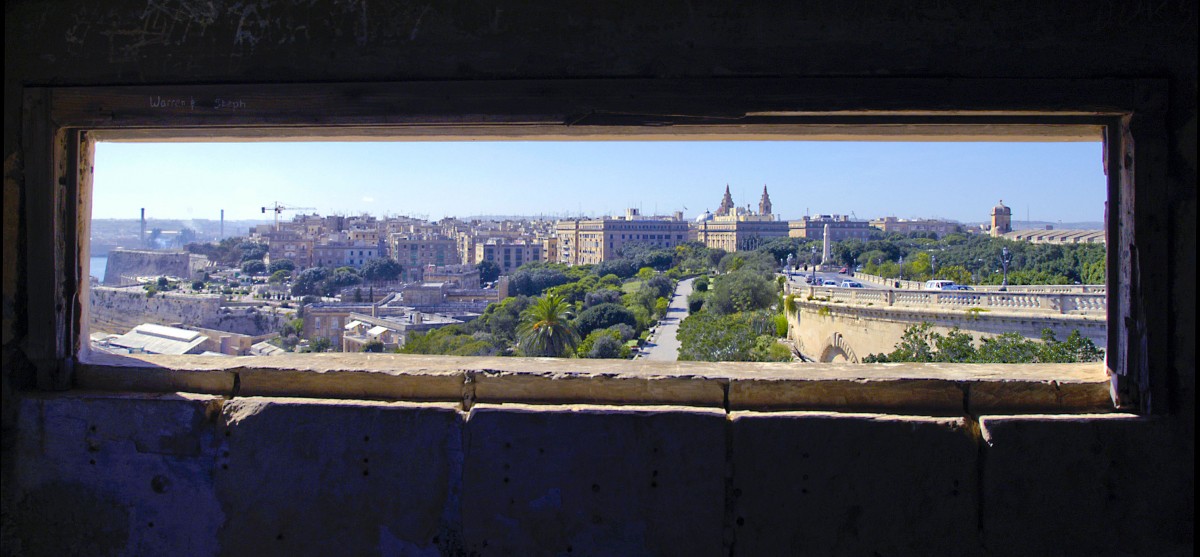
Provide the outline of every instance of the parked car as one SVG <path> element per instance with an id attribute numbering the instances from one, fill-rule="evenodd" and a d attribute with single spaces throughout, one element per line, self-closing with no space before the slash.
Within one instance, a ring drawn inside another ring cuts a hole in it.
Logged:
<path id="1" fill-rule="evenodd" d="M 947 286 L 951 286 L 955 285 L 955 282 L 951 280 L 929 280 L 924 283 L 924 290 L 941 290 L 946 289 Z"/>
<path id="2" fill-rule="evenodd" d="M 829 279 L 825 279 L 821 282 L 821 286 L 833 287 L 837 287 L 838 285 L 837 281 Z"/>
<path id="3" fill-rule="evenodd" d="M 838 271 L 839 273 L 840 274 L 847 274 L 848 272 L 848 267 L 843 267 Z"/>
<path id="4" fill-rule="evenodd" d="M 844 288 L 864 288 L 863 284 L 859 282 L 850 280 L 843 280 L 840 286 Z"/>

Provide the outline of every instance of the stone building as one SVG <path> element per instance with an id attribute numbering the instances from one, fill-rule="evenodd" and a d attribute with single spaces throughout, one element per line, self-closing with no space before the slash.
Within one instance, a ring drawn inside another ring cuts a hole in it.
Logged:
<path id="1" fill-rule="evenodd" d="M 991 236 L 996 237 L 1002 236 L 1012 231 L 1011 220 L 1011 208 L 1005 206 L 1001 200 L 992 210 L 990 216 L 990 225 L 989 232 Z"/>
<path id="2" fill-rule="evenodd" d="M 404 280 L 415 281 L 423 280 L 422 273 L 427 265 L 441 266 L 460 263 L 460 259 L 457 251 L 457 243 L 454 239 L 433 233 L 391 233 L 388 244 L 389 255 L 404 267 Z"/>
<path id="3" fill-rule="evenodd" d="M 305 233 L 291 229 L 283 229 L 276 231 L 268 231 L 262 235 L 268 245 L 268 252 L 264 261 L 269 264 L 274 261 L 291 260 L 298 271 L 314 266 L 313 259 L 313 248 L 315 244 L 313 237 Z"/>
<path id="4" fill-rule="evenodd" d="M 500 238 L 491 238 L 484 242 L 475 244 L 475 259 L 478 264 L 487 261 L 495 263 L 500 267 L 502 274 L 510 274 L 524 264 L 543 260 L 542 245 L 536 242 L 525 240 L 508 240 Z"/>
<path id="5" fill-rule="evenodd" d="M 824 228 L 827 224 L 832 242 L 837 242 L 848 239 L 869 240 L 873 234 L 879 234 L 880 230 L 873 227 L 868 221 L 852 219 L 847 215 L 818 215 L 812 218 L 807 215 L 798 220 L 788 221 L 788 233 L 789 237 L 820 240 L 824 238 Z"/>
<path id="6" fill-rule="evenodd" d="M 1028 229 L 1012 231 L 1002 235 L 1003 238 L 1018 241 L 1023 241 L 1036 244 L 1057 244 L 1061 245 L 1072 244 L 1106 244 L 1106 233 L 1102 230 L 1088 230 L 1054 229 L 1046 229 Z"/>
<path id="7" fill-rule="evenodd" d="M 473 265 L 451 265 L 441 266 L 427 265 L 423 273 L 423 280 L 429 282 L 443 282 L 449 284 L 452 288 L 465 289 L 476 289 L 481 288 L 480 273 L 477 267 Z"/>
<path id="8" fill-rule="evenodd" d="M 313 265 L 333 268 L 347 266 L 359 268 L 368 261 L 382 257 L 384 251 L 376 244 L 369 244 L 350 242 L 332 242 L 313 245 L 312 254 Z"/>
<path id="9" fill-rule="evenodd" d="M 620 257 L 626 245 L 636 244 L 652 246 L 658 248 L 672 248 L 687 241 L 687 222 L 678 214 L 671 216 L 643 216 L 638 209 L 629 208 L 625 215 L 595 219 L 561 220 L 557 223 L 555 233 L 557 239 L 558 261 L 571 265 L 594 264 Z"/>
<path id="10" fill-rule="evenodd" d="M 690 235 L 693 240 L 704 243 L 707 247 L 723 249 L 727 251 L 751 250 L 774 238 L 789 237 L 789 225 L 787 221 L 778 220 L 771 212 L 772 205 L 765 184 L 759 204 L 759 212 L 754 212 L 748 206 L 744 208 L 735 206 L 727 184 L 722 200 L 715 213 L 704 213 L 694 221 Z"/>
<path id="11" fill-rule="evenodd" d="M 871 226 L 878 229 L 885 233 L 894 233 L 905 235 L 913 233 L 932 234 L 939 238 L 949 234 L 963 232 L 964 228 L 962 224 L 954 221 L 935 219 L 904 219 L 890 216 L 868 221 Z"/>

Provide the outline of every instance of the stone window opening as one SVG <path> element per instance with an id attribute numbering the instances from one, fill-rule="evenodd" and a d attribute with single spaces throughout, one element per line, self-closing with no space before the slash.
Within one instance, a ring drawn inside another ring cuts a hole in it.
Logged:
<path id="1" fill-rule="evenodd" d="M 1166 329 L 1146 316 L 1157 314 L 1166 298 L 1161 286 L 1138 283 L 1136 276 L 1155 264 L 1155 248 L 1140 240 L 1148 234 L 1134 209 L 1153 202 L 1138 196 L 1137 181 L 1162 180 L 1161 85 L 1141 81 L 1065 82 L 1048 85 L 1049 92 L 1016 94 L 1010 83 L 1007 94 L 1020 101 L 1006 102 L 1004 87 L 991 82 L 948 86 L 940 82 L 917 80 L 929 98 L 913 98 L 909 83 L 879 86 L 886 80 L 869 80 L 873 88 L 831 101 L 787 80 L 747 80 L 746 91 L 761 91 L 731 109 L 727 97 L 677 99 L 644 82 L 633 84 L 648 91 L 644 108 L 614 105 L 614 109 L 583 111 L 584 117 L 562 118 L 580 112 L 571 93 L 548 98 L 520 90 L 511 96 L 537 116 L 514 118 L 508 107 L 477 121 L 478 107 L 457 106 L 445 89 L 482 87 L 478 84 L 440 84 L 433 95 L 423 84 L 369 84 L 382 92 L 426 101 L 427 113 L 391 114 L 392 108 L 365 101 L 357 105 L 334 85 L 276 86 L 185 86 L 105 88 L 27 88 L 24 148 L 27 180 L 40 184 L 62 184 L 27 204 L 28 254 L 51 253 L 53 257 L 26 257 L 30 263 L 31 307 L 55 308 L 29 324 L 39 388 L 52 389 L 102 385 L 108 365 L 89 361 L 85 341 L 87 231 L 86 208 L 90 207 L 91 157 L 95 140 L 201 140 L 218 138 L 252 139 L 285 135 L 291 138 L 339 136 L 358 139 L 386 136 L 523 138 L 566 134 L 578 139 L 601 140 L 626 134 L 678 138 L 715 136 L 833 138 L 959 137 L 978 138 L 999 134 L 1009 138 L 1069 137 L 1082 131 L 1105 133 L 1109 189 L 1109 235 L 1114 244 L 1132 249 L 1109 249 L 1109 340 L 1106 346 L 1114 396 L 1123 407 L 1152 413 L 1165 412 L 1164 382 L 1151 371 L 1168 367 L 1151 365 Z M 182 98 L 245 97 L 262 103 L 243 114 L 210 109 L 197 114 L 180 106 L 148 109 L 144 99 L 164 93 Z M 857 91 L 860 80 L 823 80 L 816 86 L 843 92 Z M 312 118 L 334 102 L 352 105 L 334 116 Z M 687 107 L 667 116 L 649 108 L 657 104 Z M 301 101 L 313 89 L 326 92 L 314 107 Z M 908 109 L 897 109 L 892 96 L 906 90 Z M 550 91 L 572 91 L 581 84 L 553 83 Z M 1134 138 L 1138 144 L 1141 165 L 1134 166 Z M 721 115 L 731 111 L 741 116 L 730 120 Z M 727 397 L 732 381 L 723 383 Z"/>

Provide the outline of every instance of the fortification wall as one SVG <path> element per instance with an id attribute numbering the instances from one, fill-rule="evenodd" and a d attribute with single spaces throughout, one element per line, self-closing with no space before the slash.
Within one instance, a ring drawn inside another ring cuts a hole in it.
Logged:
<path id="1" fill-rule="evenodd" d="M 1080 316 L 1009 313 L 986 311 L 927 311 L 911 309 L 849 307 L 843 304 L 795 300 L 797 310 L 789 315 L 789 336 L 805 356 L 818 358 L 831 343 L 838 344 L 844 349 L 852 350 L 858 361 L 869 354 L 886 353 L 893 351 L 907 328 L 924 322 L 932 325 L 934 332 L 945 335 L 956 327 L 971 334 L 977 339 L 1015 332 L 1026 338 L 1039 339 L 1043 329 L 1050 328 L 1059 340 L 1065 340 L 1073 330 L 1079 330 L 1081 335 L 1101 347 L 1105 346 L 1107 325 L 1102 318 Z"/>
<path id="2" fill-rule="evenodd" d="M 222 308 L 220 296 L 196 294 L 158 293 L 148 298 L 144 290 L 137 288 L 114 288 L 101 286 L 92 288 L 89 295 L 90 321 L 91 332 L 123 333 L 142 323 L 174 324 L 181 323 L 190 326 L 254 336 L 265 334 L 278 329 L 284 318 L 282 314 L 251 307 L 243 308 Z"/>
<path id="3" fill-rule="evenodd" d="M 115 286 L 136 284 L 138 276 L 171 276 L 183 278 L 189 278 L 209 265 L 208 259 L 204 256 L 181 251 L 167 251 L 115 249 L 109 252 L 107 267 L 104 274 L 104 286 Z"/>

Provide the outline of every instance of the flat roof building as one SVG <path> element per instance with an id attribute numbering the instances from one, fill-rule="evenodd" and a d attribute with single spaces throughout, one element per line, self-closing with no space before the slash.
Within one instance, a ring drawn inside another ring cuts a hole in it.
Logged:
<path id="1" fill-rule="evenodd" d="M 570 265 L 595 264 L 605 261 L 620 258 L 626 245 L 639 244 L 662 248 L 671 248 L 686 242 L 688 238 L 688 223 L 682 219 L 681 212 L 670 216 L 643 216 L 638 209 L 627 209 L 626 215 L 596 219 L 560 220 L 556 226 L 558 261 Z"/>
<path id="2" fill-rule="evenodd" d="M 877 229 L 872 227 L 868 221 L 851 219 L 848 215 L 818 215 L 814 217 L 805 216 L 798 220 L 788 221 L 788 235 L 793 238 L 824 240 L 824 226 L 828 225 L 831 243 L 849 239 L 867 240 L 875 233 L 881 232 Z"/>
<path id="3" fill-rule="evenodd" d="M 894 217 L 885 217 L 880 219 L 873 219 L 869 222 L 870 226 L 874 227 L 886 233 L 895 233 L 906 235 L 916 232 L 925 233 L 932 233 L 938 238 L 950 234 L 964 231 L 962 224 L 955 221 L 932 219 L 901 219 Z"/>

